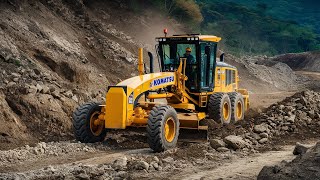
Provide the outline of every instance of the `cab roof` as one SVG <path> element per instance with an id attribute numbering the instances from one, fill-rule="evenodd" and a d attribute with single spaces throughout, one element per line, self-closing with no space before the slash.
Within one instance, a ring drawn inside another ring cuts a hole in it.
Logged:
<path id="1" fill-rule="evenodd" d="M 168 39 L 185 38 L 195 38 L 195 40 L 206 41 L 213 42 L 217 42 L 221 41 L 222 38 L 217 36 L 212 35 L 208 35 L 194 34 L 181 34 L 177 35 L 162 37 L 158 37 L 155 39 Z"/>

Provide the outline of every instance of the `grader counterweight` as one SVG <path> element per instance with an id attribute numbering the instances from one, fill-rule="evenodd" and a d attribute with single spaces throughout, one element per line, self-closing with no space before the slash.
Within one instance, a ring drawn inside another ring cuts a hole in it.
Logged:
<path id="1" fill-rule="evenodd" d="M 206 119 L 211 119 L 223 124 L 234 123 L 244 118 L 244 113 L 249 107 L 249 95 L 246 89 L 240 89 L 238 84 L 239 78 L 237 69 L 223 61 L 223 55 L 220 56 L 220 62 L 216 60 L 217 48 L 217 44 L 222 39 L 216 36 L 193 34 L 160 37 L 156 38 L 158 43 L 157 48 L 157 52 L 160 72 L 154 73 L 151 66 L 151 72 L 146 74 L 143 69 L 142 48 L 139 52 L 139 61 L 138 65 L 139 75 L 128 79 L 114 86 L 109 86 L 106 96 L 106 101 L 104 105 L 93 103 L 88 103 L 77 108 L 73 115 L 75 134 L 76 139 L 82 142 L 95 142 L 104 140 L 107 129 L 125 129 L 130 126 L 133 127 L 146 127 L 148 143 L 151 149 L 156 152 L 160 152 L 175 147 L 177 143 L 180 128 L 185 129 L 206 130 L 208 127 L 202 122 Z M 157 99 L 162 99 L 166 101 L 154 101 Z"/>

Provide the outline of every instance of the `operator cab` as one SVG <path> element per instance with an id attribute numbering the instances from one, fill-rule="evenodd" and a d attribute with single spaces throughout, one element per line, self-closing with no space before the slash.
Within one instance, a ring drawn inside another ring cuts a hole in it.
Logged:
<path id="1" fill-rule="evenodd" d="M 214 77 L 215 73 L 216 61 L 217 44 L 222 38 L 215 36 L 202 35 L 196 34 L 187 34 L 185 35 L 175 35 L 168 37 L 162 37 L 156 38 L 158 45 L 157 51 L 159 60 L 160 68 L 162 72 L 174 72 L 178 67 L 180 63 L 180 58 L 186 58 L 186 76 L 189 78 L 186 82 L 186 86 L 187 90 L 191 93 L 208 92 L 212 92 L 214 87 Z"/>

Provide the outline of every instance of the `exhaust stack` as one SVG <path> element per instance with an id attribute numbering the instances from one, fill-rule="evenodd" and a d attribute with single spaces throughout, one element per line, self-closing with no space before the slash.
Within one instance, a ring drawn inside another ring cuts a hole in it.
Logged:
<path id="1" fill-rule="evenodd" d="M 143 48 L 139 48 L 139 54 L 138 59 L 139 63 L 138 61 L 138 67 L 139 75 L 144 75 L 144 70 L 143 55 Z"/>

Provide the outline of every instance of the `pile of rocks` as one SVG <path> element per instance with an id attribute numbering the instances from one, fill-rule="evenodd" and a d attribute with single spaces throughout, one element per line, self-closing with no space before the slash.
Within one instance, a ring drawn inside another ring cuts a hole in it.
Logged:
<path id="1" fill-rule="evenodd" d="M 141 157 L 132 157 L 128 160 L 126 156 L 119 158 L 113 162 L 112 166 L 115 170 L 119 171 L 120 170 L 142 170 L 149 171 L 154 170 L 161 171 L 162 169 L 162 163 L 157 156 L 155 156 L 148 161 L 145 159 Z"/>
<path id="2" fill-rule="evenodd" d="M 75 164 L 71 164 L 58 166 L 50 166 L 37 170 L 25 172 L 17 173 L 6 173 L 0 174 L 0 179 L 6 180 L 17 179 L 102 179 L 122 179 L 127 178 L 129 174 L 125 171 L 121 171 L 117 172 L 109 165 L 84 165 L 80 163 Z"/>
<path id="3" fill-rule="evenodd" d="M 253 133 L 250 134 L 260 143 L 267 142 L 262 138 L 267 138 L 284 134 L 289 133 L 297 132 L 309 127 L 310 126 L 315 126 L 320 125 L 320 93 L 315 92 L 307 90 L 296 94 L 292 96 L 287 98 L 283 101 L 269 107 L 266 112 L 261 114 L 260 116 L 255 119 L 256 124 L 253 129 Z"/>
<path id="4" fill-rule="evenodd" d="M 85 165 L 81 163 L 76 163 L 54 166 L 50 166 L 37 170 L 25 172 L 17 173 L 6 173 L 0 174 L 0 179 L 45 179 L 49 177 L 51 178 L 58 179 L 70 178 L 83 179 L 125 179 L 131 177 L 130 172 L 143 172 L 148 173 L 160 171 L 170 171 L 175 168 L 175 170 L 185 168 L 189 162 L 182 160 L 176 160 L 171 157 L 160 158 L 155 155 L 146 156 L 144 155 L 128 155 L 117 158 L 113 163 L 109 163 L 96 165 Z M 85 147 L 74 148 L 77 149 L 82 148 L 86 148 L 90 151 L 95 150 L 90 147 L 83 146 Z M 43 147 L 43 143 L 41 143 L 35 148 Z"/>
<path id="5" fill-rule="evenodd" d="M 98 144 L 88 145 L 80 143 L 72 142 L 49 142 L 51 143 L 39 142 L 35 147 L 31 147 L 28 145 L 18 148 L 6 151 L 0 151 L 0 166 L 4 166 L 10 163 L 11 164 L 17 163 L 25 161 L 31 161 L 36 160 L 50 156 L 61 156 L 78 152 L 95 152 L 99 150 L 105 150 L 109 148 L 100 144 Z"/>
<path id="6" fill-rule="evenodd" d="M 219 152 L 224 152 L 231 151 L 228 149 L 239 150 L 237 149 L 242 149 L 247 150 L 252 149 L 252 143 L 248 140 L 240 136 L 233 135 L 229 135 L 222 140 L 220 139 L 214 139 L 210 140 L 210 145 Z"/>
<path id="7" fill-rule="evenodd" d="M 146 155 L 132 155 L 131 157 L 127 158 L 128 157 L 123 157 L 119 158 L 113 162 L 112 167 L 117 171 L 123 170 L 130 171 L 136 171 L 138 170 L 147 172 L 166 171 L 174 169 L 179 169 L 184 168 L 191 164 L 187 160 L 175 159 L 173 157 L 169 156 L 161 158 L 156 155 L 144 156 Z M 159 155 L 163 157 L 163 154 Z"/>
<path id="8" fill-rule="evenodd" d="M 25 95 L 29 94 L 33 95 L 38 94 L 48 94 L 52 96 L 57 99 L 63 100 L 63 98 L 67 98 L 71 99 L 77 103 L 79 102 L 79 97 L 70 90 L 64 90 L 59 83 L 57 78 L 53 75 L 47 73 L 43 73 L 36 69 L 30 69 L 27 67 L 18 67 L 15 72 L 11 72 L 4 70 L 2 72 L 3 78 L 3 82 L 8 89 L 13 88 L 18 88 L 21 94 L 25 94 Z"/>
<path id="9" fill-rule="evenodd" d="M 283 101 L 273 105 L 268 108 L 265 112 L 262 113 L 257 117 L 250 120 L 255 123 L 250 127 L 246 127 L 245 126 L 246 130 L 244 134 L 232 135 L 218 139 L 214 139 L 210 140 L 210 145 L 218 151 L 228 151 L 228 148 L 234 150 L 248 148 L 246 149 L 251 149 L 268 143 L 271 138 L 282 135 L 290 133 L 297 133 L 311 127 L 315 127 L 320 125 L 320 93 L 315 92 L 307 90 L 296 94 L 292 96 L 287 98 Z"/>

